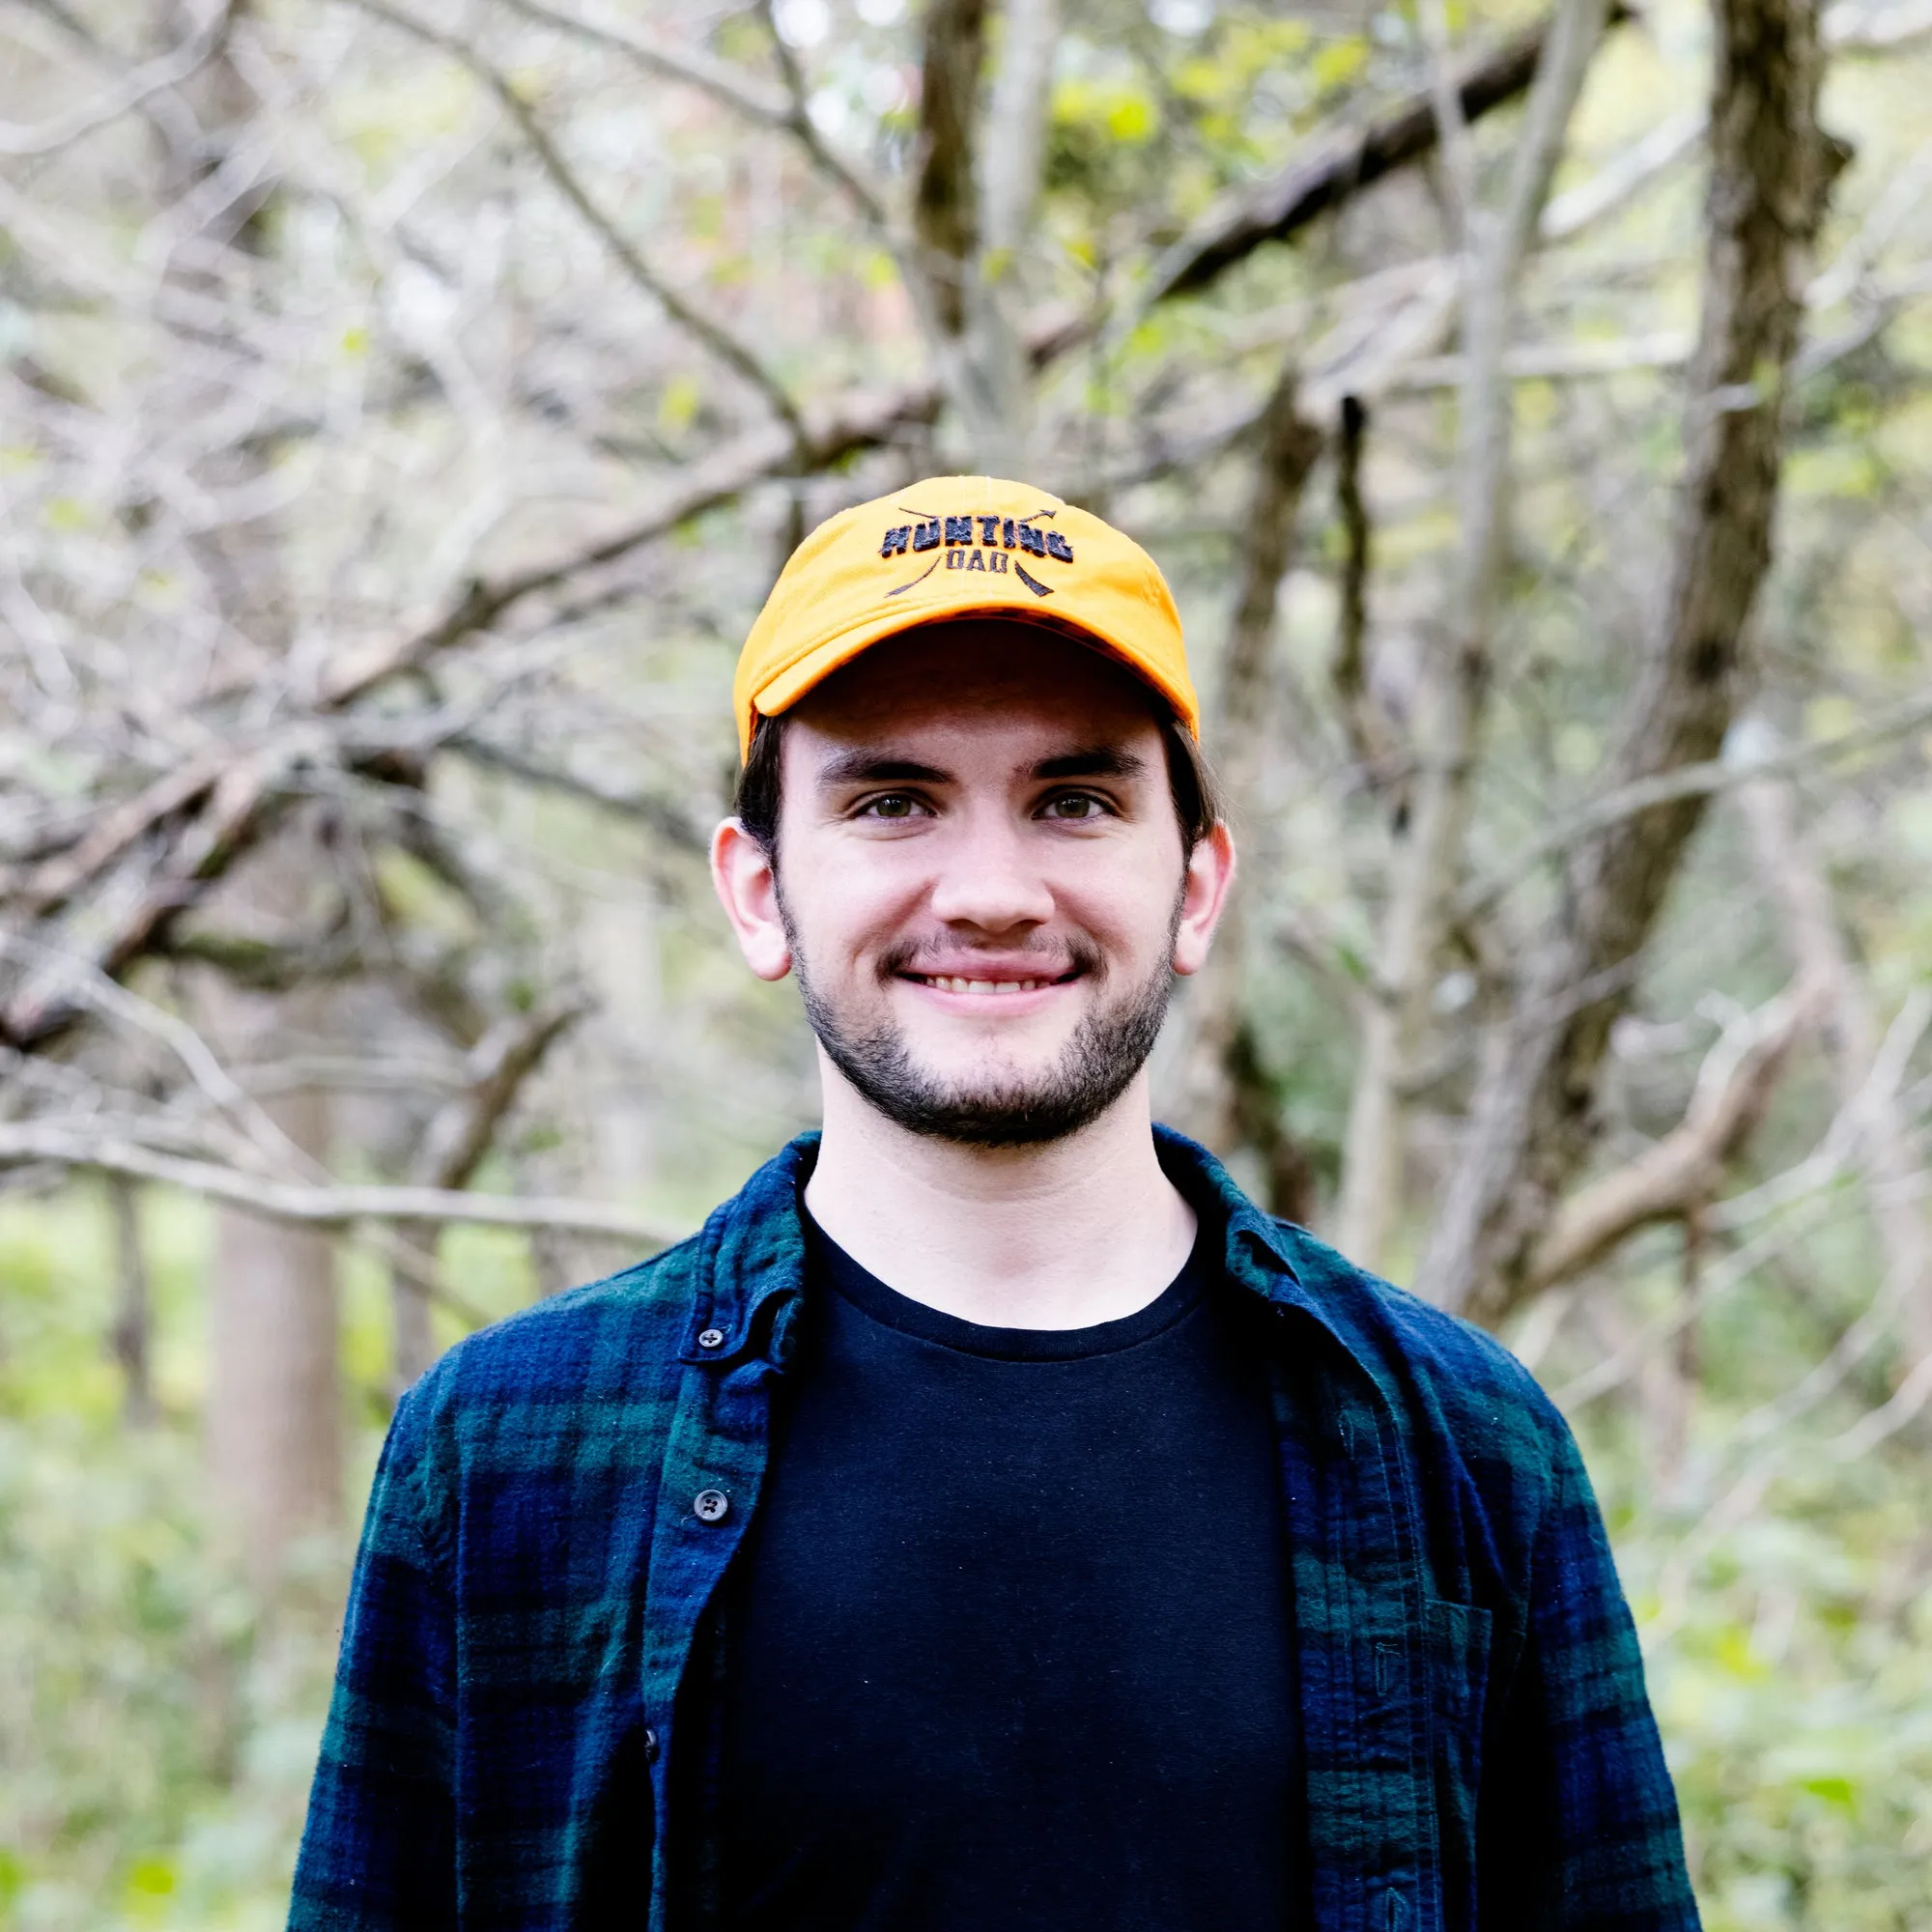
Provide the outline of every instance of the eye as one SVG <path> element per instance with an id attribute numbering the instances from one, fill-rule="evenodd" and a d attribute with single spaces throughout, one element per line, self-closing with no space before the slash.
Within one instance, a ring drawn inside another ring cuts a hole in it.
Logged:
<path id="1" fill-rule="evenodd" d="M 1111 809 L 1103 799 L 1091 792 L 1070 792 L 1055 795 L 1041 807 L 1040 815 L 1047 818 L 1077 822 L 1092 821 L 1110 814 Z"/>
<path id="2" fill-rule="evenodd" d="M 923 814 L 928 810 L 922 801 L 910 793 L 886 793 L 868 799 L 859 807 L 855 815 L 890 820 L 904 820 Z"/>

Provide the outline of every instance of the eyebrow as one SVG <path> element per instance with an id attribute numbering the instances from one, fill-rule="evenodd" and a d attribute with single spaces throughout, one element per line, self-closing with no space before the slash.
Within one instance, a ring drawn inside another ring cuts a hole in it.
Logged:
<path id="1" fill-rule="evenodd" d="M 1060 754 L 1037 762 L 1032 769 L 1031 776 L 1037 781 L 1088 778 L 1137 778 L 1146 774 L 1147 762 L 1139 754 L 1117 746 L 1097 745 Z"/>
<path id="2" fill-rule="evenodd" d="M 862 748 L 837 754 L 820 765 L 816 779 L 823 787 L 859 783 L 896 782 L 945 783 L 951 781 L 952 774 L 917 761 L 879 755 L 873 752 Z"/>
<path id="3" fill-rule="evenodd" d="M 816 775 L 818 783 L 827 788 L 852 784 L 902 782 L 942 784 L 953 781 L 952 773 L 915 760 L 882 755 L 864 747 L 834 754 L 820 765 Z M 1110 744 L 1081 748 L 1037 761 L 1028 775 L 1037 782 L 1090 778 L 1134 779 L 1146 774 L 1147 761 L 1137 753 Z"/>

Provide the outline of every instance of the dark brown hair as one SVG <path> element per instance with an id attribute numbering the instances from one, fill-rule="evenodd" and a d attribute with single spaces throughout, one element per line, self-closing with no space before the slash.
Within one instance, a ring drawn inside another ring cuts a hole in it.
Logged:
<path id="1" fill-rule="evenodd" d="M 733 810 L 749 834 L 770 855 L 776 857 L 781 803 L 782 740 L 785 716 L 758 716 L 749 753 L 738 781 Z M 1185 850 L 1189 856 L 1224 814 L 1215 780 L 1194 736 L 1171 715 L 1163 721 L 1163 741 L 1171 793 Z"/>

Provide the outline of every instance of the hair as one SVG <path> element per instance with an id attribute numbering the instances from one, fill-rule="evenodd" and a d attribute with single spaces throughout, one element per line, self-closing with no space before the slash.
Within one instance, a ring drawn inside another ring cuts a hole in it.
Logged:
<path id="1" fill-rule="evenodd" d="M 755 721 L 749 752 L 738 781 L 733 810 L 746 830 L 770 857 L 776 858 L 782 799 L 782 739 L 787 717 L 759 715 Z M 1185 851 L 1189 856 L 1225 814 L 1216 780 L 1195 737 L 1179 719 L 1170 714 L 1163 719 L 1162 735 L 1171 794 Z"/>

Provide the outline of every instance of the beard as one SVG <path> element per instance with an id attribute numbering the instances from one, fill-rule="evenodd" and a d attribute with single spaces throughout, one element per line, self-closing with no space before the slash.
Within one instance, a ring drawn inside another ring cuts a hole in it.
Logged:
<path id="1" fill-rule="evenodd" d="M 1155 972 L 1112 1000 L 1103 1000 L 1080 1020 L 1053 1064 L 1030 1075 L 991 1073 L 980 1080 L 943 1081 L 916 1064 L 902 1031 L 889 1016 L 869 1030 L 850 1026 L 814 984 L 790 917 L 779 899 L 808 1021 L 830 1059 L 857 1092 L 890 1122 L 914 1133 L 977 1148 L 1012 1148 L 1051 1143 L 1087 1127 L 1117 1100 L 1148 1060 L 1161 1030 L 1172 988 L 1172 946 L 1181 911 L 1178 895 L 1166 951 Z M 908 946 L 890 953 L 880 965 L 881 980 L 896 977 L 917 958 L 918 948 Z M 1070 949 L 1074 969 L 1084 976 L 1100 970 L 1098 954 L 1078 945 Z"/>

